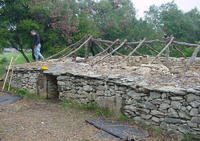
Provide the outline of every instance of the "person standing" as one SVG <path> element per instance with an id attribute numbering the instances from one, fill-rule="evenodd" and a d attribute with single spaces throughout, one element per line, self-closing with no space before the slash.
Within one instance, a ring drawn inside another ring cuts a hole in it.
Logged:
<path id="1" fill-rule="evenodd" d="M 40 50 L 41 52 L 41 46 L 40 37 L 38 33 L 36 31 L 32 30 L 31 32 L 31 36 L 32 35 L 34 39 L 33 43 L 34 49 L 33 47 L 34 55 L 36 61 L 43 60 L 44 58 L 41 53 Z"/>

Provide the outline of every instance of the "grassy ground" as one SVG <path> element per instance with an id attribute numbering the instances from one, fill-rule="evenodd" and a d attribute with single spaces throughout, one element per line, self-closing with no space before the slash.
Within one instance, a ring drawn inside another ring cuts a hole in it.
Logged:
<path id="1" fill-rule="evenodd" d="M 17 60 L 13 63 L 16 64 L 21 64 L 26 63 L 26 61 L 22 55 L 21 54 L 21 53 L 16 52 L 14 53 L 0 53 L 0 79 L 2 78 L 5 73 L 5 70 L 7 66 L 8 66 L 10 61 L 12 57 L 14 57 L 14 61 L 17 56 Z M 30 60 L 32 60 L 31 57 L 31 53 L 26 53 L 26 54 Z"/>

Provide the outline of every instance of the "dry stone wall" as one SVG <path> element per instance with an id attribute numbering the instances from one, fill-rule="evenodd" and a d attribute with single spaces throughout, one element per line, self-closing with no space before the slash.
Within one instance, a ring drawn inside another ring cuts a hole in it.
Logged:
<path id="1" fill-rule="evenodd" d="M 32 93 L 37 93 L 37 83 L 38 77 L 41 73 L 41 71 L 37 70 L 32 70 L 16 69 L 18 70 L 14 70 L 13 74 L 12 83 L 11 82 L 12 87 L 19 89 L 22 89 L 27 90 Z"/>
<path id="2" fill-rule="evenodd" d="M 111 76 L 107 77 L 103 77 L 98 75 L 88 76 L 80 75 L 78 74 L 67 73 L 60 75 L 56 76 L 57 80 L 53 79 L 57 82 L 58 87 L 59 99 L 64 100 L 72 100 L 84 104 L 96 102 L 99 106 L 108 108 L 115 113 L 118 114 L 121 112 L 137 121 L 150 124 L 164 128 L 170 130 L 174 130 L 183 133 L 187 133 L 187 132 L 200 134 L 200 87 L 187 89 L 181 88 L 164 87 L 160 88 L 149 88 L 144 85 L 132 85 L 133 78 L 115 78 Z M 42 74 L 41 71 L 33 70 L 15 70 L 13 77 L 12 86 L 19 89 L 26 89 L 32 92 L 37 92 L 37 81 L 38 77 Z"/>
<path id="3" fill-rule="evenodd" d="M 73 100 L 77 102 L 85 104 L 95 102 L 102 107 L 106 107 L 113 111 L 117 113 L 121 112 L 129 117 L 133 118 L 135 121 L 139 121 L 144 123 L 151 124 L 170 130 L 177 131 L 183 133 L 195 133 L 200 134 L 200 89 L 192 89 L 170 88 L 163 88 L 151 89 L 140 86 L 133 87 L 127 83 L 121 83 L 117 80 L 101 78 L 98 76 L 85 76 L 73 75 L 68 73 L 57 77 L 58 83 L 59 98 L 63 100 Z"/>

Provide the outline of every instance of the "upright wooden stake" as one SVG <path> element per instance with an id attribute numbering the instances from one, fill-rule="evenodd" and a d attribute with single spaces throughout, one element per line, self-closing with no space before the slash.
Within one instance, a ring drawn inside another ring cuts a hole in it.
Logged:
<path id="1" fill-rule="evenodd" d="M 7 79 L 10 69 L 13 59 L 13 56 L 10 61 L 6 75 L 5 79 L 3 84 L 2 91 L 4 90 Z"/>

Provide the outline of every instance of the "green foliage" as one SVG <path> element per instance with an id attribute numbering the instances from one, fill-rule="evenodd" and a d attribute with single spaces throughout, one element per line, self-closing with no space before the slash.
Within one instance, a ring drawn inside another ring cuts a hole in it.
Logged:
<path id="1" fill-rule="evenodd" d="M 192 134 L 193 133 L 187 133 L 189 134 L 185 134 L 182 140 L 183 141 L 199 141 L 200 140 L 200 136 Z"/>
<path id="2" fill-rule="evenodd" d="M 144 38 L 151 39 L 157 38 L 161 39 L 164 33 L 175 36 L 176 40 L 188 42 L 197 43 L 200 41 L 200 13 L 197 8 L 185 13 L 180 10 L 174 2 L 167 3 L 160 6 L 151 6 L 149 10 L 146 13 L 146 19 L 136 19 L 136 11 L 132 4 L 131 0 L 120 0 L 122 1 L 106 0 L 97 1 L 91 0 L 80 0 L 76 1 L 72 0 L 38 0 L 5 0 L 0 2 L 0 19 L 1 17 L 0 26 L 0 48 L 13 47 L 19 50 L 32 48 L 32 43 L 33 39 L 30 35 L 30 31 L 34 29 L 40 34 L 42 43 L 42 50 L 46 57 L 47 56 L 52 55 L 57 52 L 83 37 L 84 35 L 89 34 L 95 37 L 111 40 L 116 40 L 116 39 L 132 41 L 140 40 Z M 190 55 L 193 49 L 189 48 L 183 50 L 187 57 Z M 150 52 L 143 48 L 139 50 L 143 53 L 155 55 L 155 53 Z M 84 50 L 82 50 L 77 54 L 80 56 L 84 56 Z M 156 49 L 160 50 L 161 46 L 155 45 Z M 128 52 L 124 50 L 119 51 L 128 54 Z M 97 48 L 94 48 L 94 52 L 98 52 Z M 177 52 L 172 55 L 176 57 Z"/>

